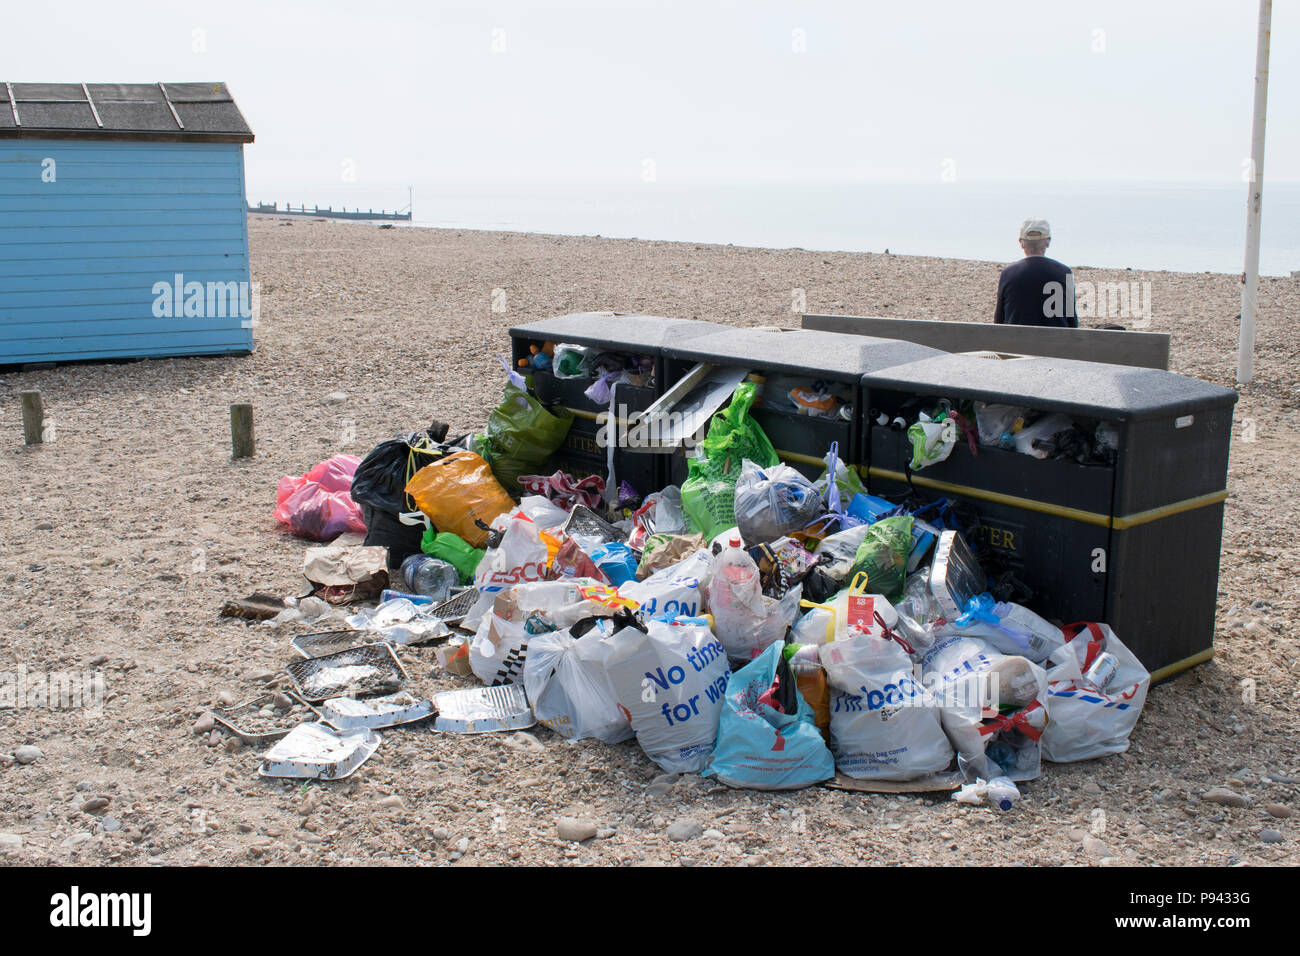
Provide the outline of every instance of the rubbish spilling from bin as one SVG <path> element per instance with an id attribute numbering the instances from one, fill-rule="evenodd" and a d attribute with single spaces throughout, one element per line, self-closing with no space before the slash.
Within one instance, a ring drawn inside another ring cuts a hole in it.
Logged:
<path id="1" fill-rule="evenodd" d="M 952 799 L 1007 810 L 1028 799 L 1044 765 L 1124 752 L 1145 702 L 1151 674 L 1105 622 L 1064 623 L 1040 614 L 1014 576 L 982 559 L 977 518 L 946 498 L 876 494 L 837 437 L 788 464 L 755 416 L 775 412 L 837 427 L 857 415 L 853 383 L 696 365 L 686 385 L 669 381 L 657 356 L 547 338 L 516 343 L 515 361 L 484 433 L 446 441 L 446 425 L 382 441 L 361 461 L 332 459 L 282 486 L 276 514 L 299 535 L 330 527 L 357 532 L 331 496 L 339 473 L 353 474 L 352 502 L 364 519 L 364 544 L 350 537 L 312 549 L 304 566 L 324 601 L 302 600 L 272 621 L 317 628 L 290 640 L 299 722 L 263 756 L 262 775 L 340 780 L 380 746 L 375 727 L 410 734 L 429 716 L 435 733 L 512 733 L 535 725 L 568 740 L 636 741 L 648 759 L 668 773 L 697 772 L 736 789 L 785 790 L 818 785 L 879 792 L 955 791 Z M 986 448 L 1102 466 L 1115 459 L 1111 430 L 1010 405 L 939 402 L 867 412 L 871 424 L 900 436 L 916 472 Z M 691 400 L 688 422 L 639 451 L 596 443 L 589 474 L 574 469 L 570 430 L 587 427 L 589 408 L 609 409 L 626 389 L 641 405 L 625 421 L 647 428 L 666 406 L 653 398 L 705 387 L 708 401 Z M 432 667 L 428 688 L 415 688 L 397 650 Z M 670 459 L 689 450 L 682 484 L 667 481 Z M 342 621 L 348 629 L 321 630 L 321 621 Z"/>

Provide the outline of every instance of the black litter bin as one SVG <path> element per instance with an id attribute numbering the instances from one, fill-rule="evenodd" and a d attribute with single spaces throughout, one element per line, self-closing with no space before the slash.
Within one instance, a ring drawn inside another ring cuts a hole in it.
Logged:
<path id="1" fill-rule="evenodd" d="M 644 410 L 662 394 L 665 380 L 663 350 L 667 342 L 681 342 L 725 328 L 714 323 L 646 315 L 605 312 L 564 315 L 511 328 L 512 362 L 532 356 L 531 346 L 542 347 L 545 343 L 582 345 L 604 352 L 652 359 L 651 372 L 644 387 L 624 384 L 615 387 L 614 403 L 619 425 L 626 425 L 626 417 Z M 577 477 L 595 474 L 607 476 L 609 468 L 609 447 L 601 443 L 601 426 L 609 412 L 609 403 L 595 403 L 584 394 L 595 379 L 563 379 L 548 370 L 519 368 L 520 373 L 531 376 L 540 401 L 565 407 L 574 414 L 574 422 L 563 446 L 552 456 L 551 471 L 561 470 Z M 643 496 L 665 485 L 662 456 L 614 448 L 614 469 L 617 482 L 626 481 Z"/>
<path id="2" fill-rule="evenodd" d="M 975 545 L 987 570 L 1011 572 L 1033 591 L 1029 605 L 1057 622 L 1106 621 L 1159 680 L 1212 656 L 1221 535 L 1235 391 L 1164 371 L 1049 358 L 1006 359 L 954 353 L 882 370 L 862 379 L 869 489 L 891 499 L 911 492 L 926 500 L 947 495 L 978 515 Z M 916 420 L 918 406 L 928 409 L 940 398 L 1020 406 L 1039 413 L 1063 413 L 1089 434 L 1108 421 L 1115 448 L 1113 466 L 1037 457 L 994 446 L 979 445 L 976 455 L 960 440 L 947 460 L 911 472 L 911 446 L 904 431 L 873 421 L 872 414 Z"/>
<path id="3" fill-rule="evenodd" d="M 784 462 L 815 478 L 824 470 L 824 459 L 832 442 L 838 442 L 840 458 L 851 466 L 863 464 L 859 421 L 861 377 L 865 372 L 944 354 L 930 347 L 896 340 L 810 330 L 750 329 L 729 327 L 683 341 L 675 340 L 664 348 L 666 381 L 671 385 L 698 363 L 747 369 L 763 384 L 752 414 Z M 789 406 L 784 385 L 796 383 L 813 391 L 828 388 L 848 400 L 844 416 L 821 417 L 800 413 Z M 686 457 L 680 452 L 671 457 L 667 478 L 677 485 L 687 478 Z"/>

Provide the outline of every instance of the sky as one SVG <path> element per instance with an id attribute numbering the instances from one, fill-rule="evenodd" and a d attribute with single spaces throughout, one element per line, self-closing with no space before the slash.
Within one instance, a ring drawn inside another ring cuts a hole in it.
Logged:
<path id="1" fill-rule="evenodd" d="M 1249 148 L 1258 8 L 1253 0 L 1041 2 L 726 2 L 389 2 L 91 2 L 64 0 L 56 4 L 6 4 L 0 36 L 0 60 L 8 81 L 90 82 L 225 81 L 258 137 L 245 152 L 250 198 L 289 184 L 333 183 L 372 184 L 637 180 L 651 167 L 660 182 L 886 181 L 1238 183 Z M 1265 181 L 1300 182 L 1300 94 L 1300 4 L 1278 3 L 1274 13 Z"/>

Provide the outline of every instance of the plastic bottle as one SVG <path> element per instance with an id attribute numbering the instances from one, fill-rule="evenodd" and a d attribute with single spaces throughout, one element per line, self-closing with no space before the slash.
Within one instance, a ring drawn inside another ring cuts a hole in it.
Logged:
<path id="1" fill-rule="evenodd" d="M 733 592 L 738 592 L 757 583 L 759 579 L 759 571 L 755 562 L 743 548 L 741 537 L 732 536 L 718 558 L 717 571 Z"/>
<path id="2" fill-rule="evenodd" d="M 407 590 L 413 593 L 431 598 L 435 601 L 441 602 L 447 599 L 451 589 L 459 584 L 459 572 L 449 563 L 425 554 L 411 554 L 402 562 L 400 573 Z"/>
<path id="3" fill-rule="evenodd" d="M 726 649 L 728 656 L 736 660 L 749 660 L 761 647 L 755 646 L 766 614 L 758 568 L 754 561 L 741 546 L 741 539 L 733 533 L 724 549 L 715 556 L 712 565 L 712 580 L 708 587 L 708 601 L 715 623 L 715 633 Z"/>
<path id="4" fill-rule="evenodd" d="M 1016 784 L 1007 777 L 1001 776 L 988 781 L 986 792 L 986 798 L 991 806 L 1002 811 L 1008 811 L 1021 796 Z"/>
<path id="5" fill-rule="evenodd" d="M 384 589 L 380 595 L 380 604 L 392 600 L 404 599 L 409 601 L 413 604 L 421 606 L 430 605 L 436 603 L 433 598 L 421 595 L 389 589 Z"/>

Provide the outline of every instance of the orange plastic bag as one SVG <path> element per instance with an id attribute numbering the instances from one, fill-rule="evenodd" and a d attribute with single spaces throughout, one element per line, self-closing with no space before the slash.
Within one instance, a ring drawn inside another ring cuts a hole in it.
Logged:
<path id="1" fill-rule="evenodd" d="M 455 533 L 475 548 L 485 547 L 489 532 L 475 523 L 477 518 L 485 525 L 514 507 L 514 502 L 498 482 L 484 459 L 472 452 L 454 452 L 419 469 L 405 487 L 405 491 L 439 530 Z"/>

